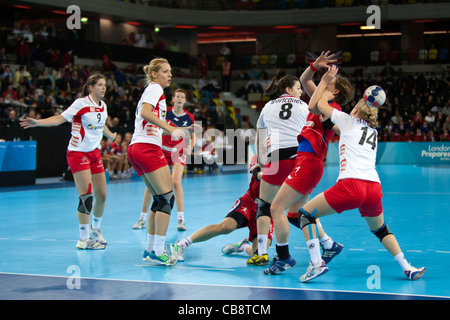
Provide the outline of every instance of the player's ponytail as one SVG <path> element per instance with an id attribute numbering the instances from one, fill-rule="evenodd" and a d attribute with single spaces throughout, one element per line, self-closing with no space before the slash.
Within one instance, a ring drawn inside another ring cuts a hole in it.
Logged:
<path id="1" fill-rule="evenodd" d="M 373 108 L 368 106 L 362 98 L 356 105 L 355 108 L 359 109 L 359 113 L 361 118 L 369 123 L 370 128 L 377 128 L 378 124 L 377 120 L 378 116 L 378 108 Z"/>
<path id="2" fill-rule="evenodd" d="M 288 75 L 283 77 L 277 82 L 280 70 L 279 69 L 277 73 L 274 77 L 269 85 L 265 90 L 265 94 L 271 98 L 269 99 L 274 99 L 278 97 L 286 92 L 286 88 L 293 88 L 296 83 L 300 81 L 297 77 Z"/>
<path id="3" fill-rule="evenodd" d="M 82 96 L 88 96 L 90 93 L 90 86 L 94 86 L 100 79 L 104 79 L 106 80 L 105 76 L 104 76 L 101 74 L 94 74 L 89 77 L 84 85 L 83 84 L 82 91 Z"/>

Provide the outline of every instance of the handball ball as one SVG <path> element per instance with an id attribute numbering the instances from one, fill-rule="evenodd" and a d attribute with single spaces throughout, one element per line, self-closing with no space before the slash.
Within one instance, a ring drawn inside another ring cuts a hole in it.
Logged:
<path id="1" fill-rule="evenodd" d="M 364 93 L 364 100 L 367 105 L 371 107 L 377 108 L 383 105 L 386 99 L 386 94 L 384 90 L 380 87 L 376 85 L 374 85 L 367 88 Z"/>

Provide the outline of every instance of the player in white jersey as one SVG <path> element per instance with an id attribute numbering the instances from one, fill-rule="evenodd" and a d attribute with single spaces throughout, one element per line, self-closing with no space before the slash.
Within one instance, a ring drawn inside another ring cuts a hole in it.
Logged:
<path id="1" fill-rule="evenodd" d="M 337 182 L 334 186 L 312 199 L 300 209 L 300 225 L 310 250 L 311 260 L 306 273 L 299 278 L 303 282 L 309 281 L 327 272 L 328 268 L 322 259 L 320 253 L 319 242 L 315 226 L 317 218 L 336 213 L 358 208 L 361 216 L 365 218 L 369 228 L 377 237 L 385 248 L 395 259 L 400 265 L 405 275 L 412 280 L 419 279 L 424 273 L 426 268 L 414 268 L 406 260 L 395 237 L 385 223 L 382 205 L 382 190 L 379 177 L 375 167 L 377 148 L 378 135 L 376 130 L 378 109 L 367 106 L 363 100 L 359 101 L 349 115 L 333 108 L 327 102 L 332 99 L 332 93 L 326 90 L 321 97 L 317 106 L 324 116 L 329 117 L 333 123 L 339 127 L 340 133 L 339 149 L 340 155 L 340 171 Z M 334 65 L 323 76 L 319 86 L 325 86 L 337 74 L 337 69 Z"/>
<path id="2" fill-rule="evenodd" d="M 267 240 L 271 223 L 270 206 L 280 187 L 293 168 L 297 151 L 298 142 L 297 137 L 305 124 L 307 116 L 309 112 L 307 104 L 300 99 L 302 92 L 300 82 L 298 78 L 293 76 L 285 76 L 276 84 L 276 75 L 271 84 L 266 90 L 269 96 L 276 94 L 278 98 L 268 101 L 264 107 L 257 122 L 257 140 L 260 140 L 261 131 L 267 131 L 266 145 L 268 150 L 267 157 L 268 160 L 264 167 L 260 188 L 260 195 L 257 201 L 258 205 L 257 216 L 258 242 L 258 252 L 246 262 L 252 265 L 267 265 L 269 261 L 267 253 Z M 259 141 L 257 144 L 257 153 L 260 163 L 264 163 L 262 154 Z M 292 207 L 296 206 L 295 211 L 299 208 L 296 203 Z"/>
<path id="3" fill-rule="evenodd" d="M 166 102 L 163 89 L 169 86 L 172 78 L 171 67 L 167 60 L 162 58 L 155 58 L 144 68 L 148 84 L 139 101 L 136 112 L 135 129 L 132 140 L 128 149 L 128 159 L 149 190 L 153 197 L 153 202 L 148 219 L 147 245 L 143 257 L 144 261 L 156 262 L 163 265 L 170 266 L 176 264 L 176 259 L 165 250 L 165 238 L 174 202 L 170 170 L 161 148 L 163 129 L 171 134 L 174 140 L 178 140 L 184 137 L 185 131 L 179 128 L 172 126 L 165 121 L 166 111 Z"/>
<path id="4" fill-rule="evenodd" d="M 106 91 L 106 82 L 103 75 L 98 74 L 89 77 L 83 88 L 83 97 L 78 99 L 60 115 L 38 120 L 27 118 L 20 121 L 23 128 L 56 126 L 66 122 L 72 122 L 71 138 L 68 146 L 67 159 L 70 168 L 79 194 L 78 217 L 80 238 L 75 246 L 80 249 L 104 249 L 107 243 L 100 230 L 100 226 L 105 206 L 106 195 L 106 180 L 100 152 L 100 142 L 104 134 L 112 143 L 117 134 L 111 132 L 105 124 L 107 116 L 107 106 L 102 100 Z M 89 224 L 91 210 L 94 216 L 90 227 Z"/>

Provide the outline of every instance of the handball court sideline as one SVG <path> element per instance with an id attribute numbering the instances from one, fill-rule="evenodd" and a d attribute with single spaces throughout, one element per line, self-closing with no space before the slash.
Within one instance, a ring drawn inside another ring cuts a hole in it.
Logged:
<path id="1" fill-rule="evenodd" d="M 386 222 L 397 238 L 407 260 L 417 267 L 427 266 L 426 274 L 416 282 L 408 280 L 397 263 L 369 230 L 363 218 L 354 210 L 322 218 L 321 222 L 328 235 L 344 246 L 344 250 L 329 264 L 330 272 L 308 283 L 300 283 L 299 278 L 308 267 L 309 255 L 301 232 L 291 225 L 290 252 L 297 262 L 296 266 L 277 276 L 263 275 L 264 267 L 246 266 L 247 255 L 222 256 L 221 248 L 228 243 L 239 241 L 249 235 L 247 228 L 200 243 L 194 244 L 185 249 L 185 260 L 172 267 L 157 266 L 141 261 L 146 241 L 146 229 L 133 231 L 132 227 L 139 217 L 144 189 L 144 183 L 139 178 L 109 182 L 105 212 L 102 222 L 102 231 L 108 243 L 105 250 L 82 251 L 75 248 L 78 235 L 76 210 L 78 203 L 76 187 L 70 182 L 50 183 L 24 187 L 0 188 L 0 299 L 17 299 L 74 300 L 78 299 L 127 300 L 285 300 L 322 299 L 333 300 L 450 299 L 450 274 L 447 267 L 450 263 L 450 243 L 447 239 L 450 228 L 450 166 L 377 165 L 383 188 L 383 203 Z M 184 178 L 186 232 L 176 231 L 176 207 L 173 211 L 166 239 L 168 244 L 184 238 L 203 226 L 221 221 L 235 203 L 247 190 L 250 179 L 249 173 L 189 175 Z M 314 191 L 312 197 L 334 184 L 338 174 L 338 165 L 326 165 L 323 178 Z M 268 250 L 270 260 L 275 256 L 275 243 Z"/>

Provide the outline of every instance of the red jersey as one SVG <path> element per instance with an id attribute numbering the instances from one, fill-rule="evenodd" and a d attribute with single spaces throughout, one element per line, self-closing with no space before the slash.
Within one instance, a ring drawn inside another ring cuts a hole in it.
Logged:
<path id="1" fill-rule="evenodd" d="M 331 129 L 324 128 L 319 116 L 314 114 L 310 112 L 307 117 L 306 123 L 301 132 L 297 138 L 299 143 L 302 137 L 308 140 L 315 153 L 323 159 L 325 159 L 327 152 L 328 145 L 334 135 L 334 131 L 330 128 Z M 341 106 L 334 101 L 330 103 L 330 107 L 331 106 L 340 111 L 341 111 Z"/>

